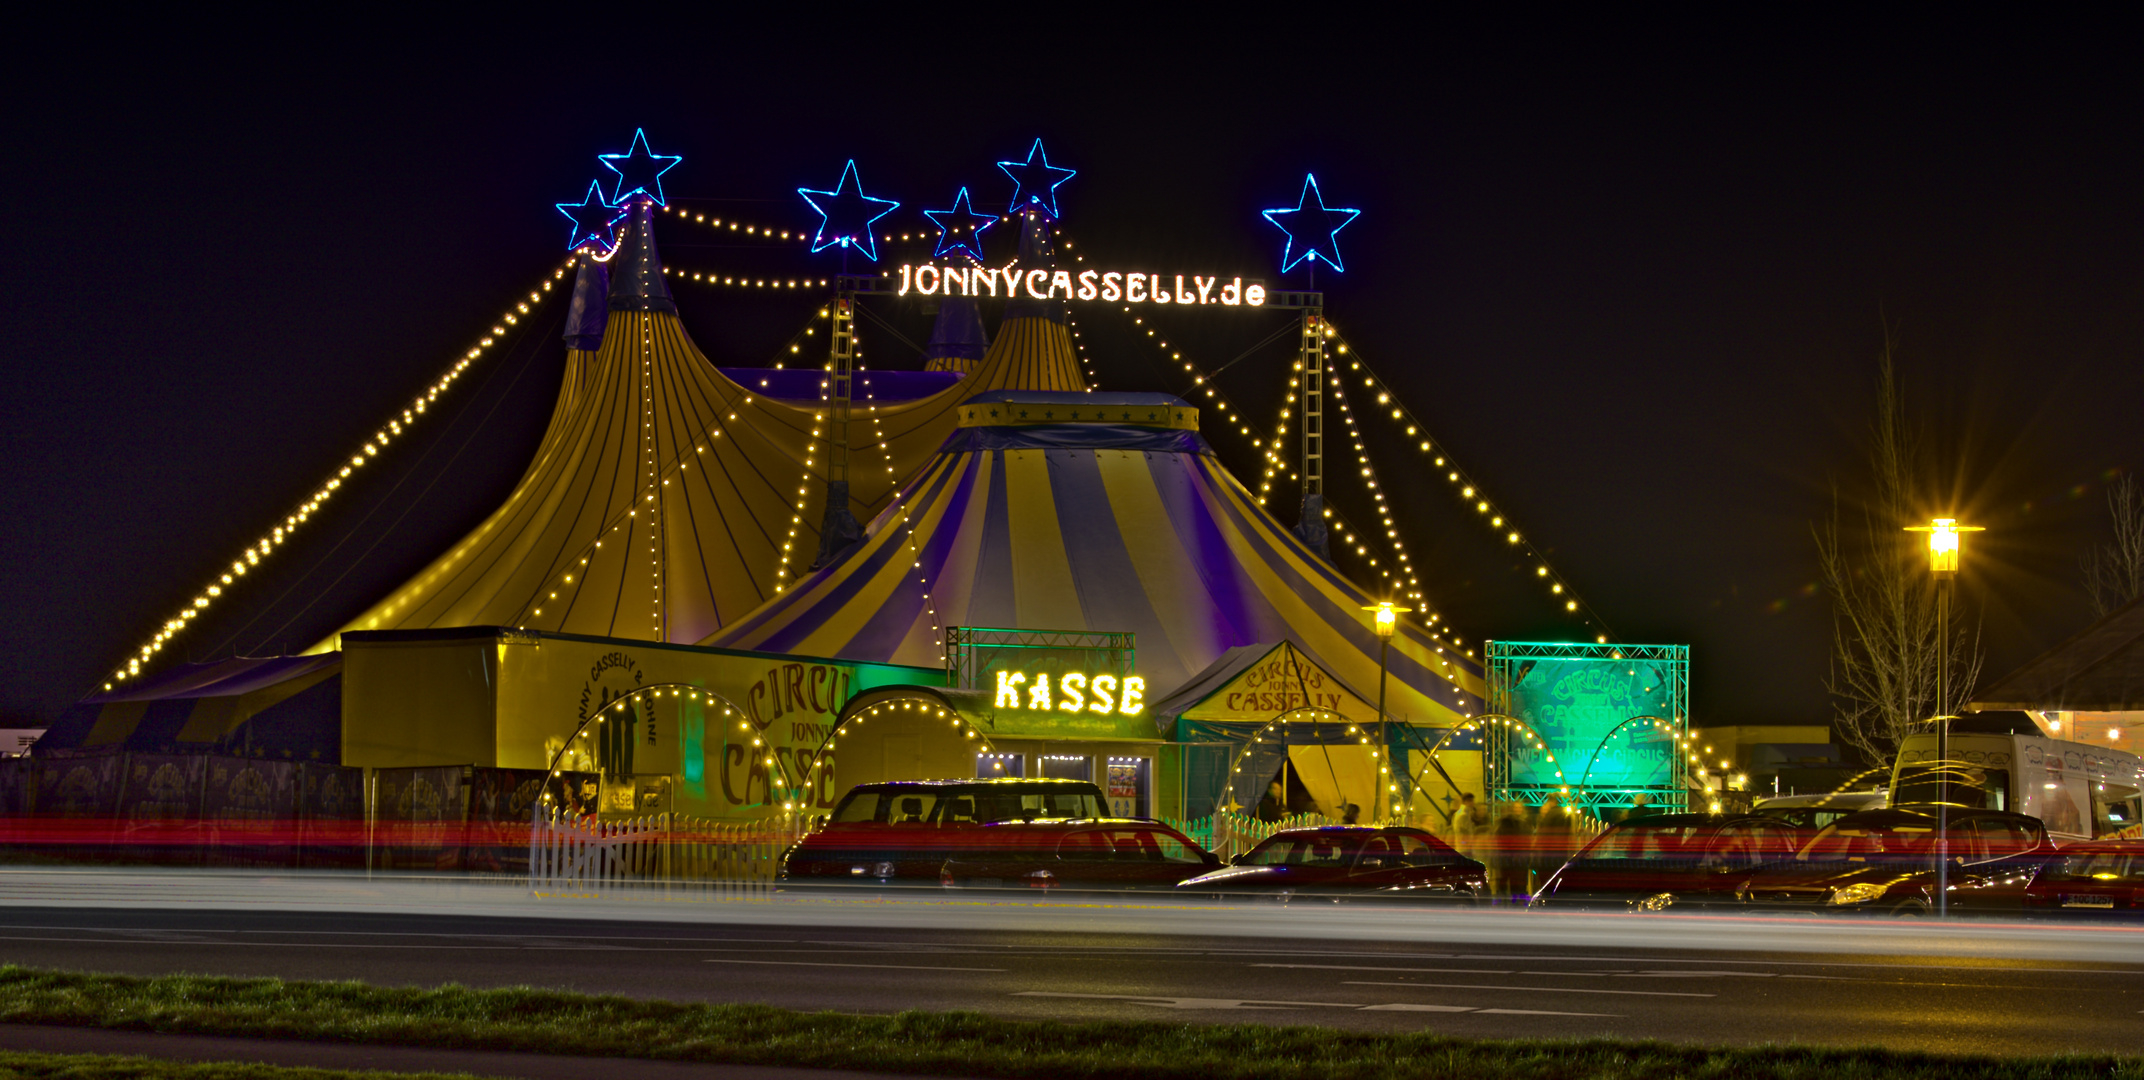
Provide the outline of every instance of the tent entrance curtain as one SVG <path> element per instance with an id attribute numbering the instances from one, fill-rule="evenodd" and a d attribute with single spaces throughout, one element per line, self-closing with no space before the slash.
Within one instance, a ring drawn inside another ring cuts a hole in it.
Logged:
<path id="1" fill-rule="evenodd" d="M 1177 722 L 1177 744 L 1182 757 L 1184 810 L 1187 818 L 1207 817 L 1219 809 L 1253 814 L 1269 783 L 1279 775 L 1284 757 L 1319 810 L 1337 819 L 1348 802 L 1356 803 L 1367 816 L 1376 800 L 1380 762 L 1391 761 L 1394 776 L 1404 777 L 1408 759 L 1443 736 L 1445 728 L 1407 728 L 1398 721 L 1386 723 L 1381 741 L 1375 725 L 1353 725 L 1344 721 L 1306 719 L 1268 726 L 1268 721 L 1202 720 L 1185 717 Z M 1362 729 L 1372 734 L 1370 748 L 1362 746 Z M 1374 748 L 1384 752 L 1380 759 L 1372 759 L 1367 751 Z"/>

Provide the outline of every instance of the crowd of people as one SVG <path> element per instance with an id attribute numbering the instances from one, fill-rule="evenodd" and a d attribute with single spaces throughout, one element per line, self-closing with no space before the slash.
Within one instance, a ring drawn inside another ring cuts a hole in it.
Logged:
<path id="1" fill-rule="evenodd" d="M 1591 838 L 1591 831 L 1582 825 L 1582 815 L 1551 793 L 1537 808 L 1516 800 L 1483 803 L 1472 792 L 1462 792 L 1447 829 L 1438 830 L 1458 851 L 1485 864 L 1491 894 L 1500 900 L 1526 898 Z M 1647 795 L 1638 793 L 1630 808 L 1615 816 L 1618 821 L 1649 816 L 1658 812 Z"/>

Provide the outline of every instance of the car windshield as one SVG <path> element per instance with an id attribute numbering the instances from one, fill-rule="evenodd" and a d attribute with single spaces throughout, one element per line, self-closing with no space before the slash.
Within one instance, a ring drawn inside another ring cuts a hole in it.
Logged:
<path id="1" fill-rule="evenodd" d="M 1304 866 L 1344 867 L 1350 863 L 1360 842 L 1357 837 L 1324 835 L 1290 836 L 1283 835 L 1269 839 L 1248 853 L 1242 860 L 1243 865 L 1275 866 L 1279 865 Z"/>
<path id="2" fill-rule="evenodd" d="M 958 796 L 940 817 L 946 823 L 962 822 L 992 823 L 1018 820 L 1029 821 L 1041 819 L 1091 819 L 1103 816 L 1099 799 L 1091 792 L 986 789 Z"/>
<path id="3" fill-rule="evenodd" d="M 1619 825 L 1599 837 L 1580 857 L 1585 859 L 1608 860 L 1658 860 L 1702 857 L 1705 842 L 1713 830 L 1710 826 L 1699 824 L 1675 825 L 1655 825 L 1639 822 Z"/>
<path id="4" fill-rule="evenodd" d="M 2103 852 L 2082 853 L 2070 856 L 2063 861 L 2059 876 L 2070 878 L 2082 878 L 2106 881 L 2132 880 L 2144 876 L 2144 859 L 2139 859 L 2127 852 Z"/>
<path id="5" fill-rule="evenodd" d="M 1103 816 L 1100 798 L 1092 786 L 1031 788 L 979 784 L 970 786 L 924 789 L 915 788 L 852 792 L 837 808 L 831 819 L 835 824 L 929 824 L 952 825 L 1059 819 L 1095 819 Z"/>
<path id="6" fill-rule="evenodd" d="M 1905 824 L 1880 825 L 1840 823 L 1823 829 L 1795 855 L 1796 860 L 1803 862 L 1888 860 L 1926 857 L 1932 828 Z"/>

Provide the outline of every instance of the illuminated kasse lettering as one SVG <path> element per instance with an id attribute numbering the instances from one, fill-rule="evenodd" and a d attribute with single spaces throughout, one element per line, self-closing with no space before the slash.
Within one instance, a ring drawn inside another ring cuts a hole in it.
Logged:
<path id="1" fill-rule="evenodd" d="M 1054 694 L 1049 674 L 1030 675 L 1002 670 L 995 672 L 994 707 L 1002 709 L 1080 713 L 1138 715 L 1144 708 L 1144 678 L 1137 676 L 1126 676 L 1121 680 L 1109 674 L 1086 675 L 1077 671 L 1058 675 Z"/>

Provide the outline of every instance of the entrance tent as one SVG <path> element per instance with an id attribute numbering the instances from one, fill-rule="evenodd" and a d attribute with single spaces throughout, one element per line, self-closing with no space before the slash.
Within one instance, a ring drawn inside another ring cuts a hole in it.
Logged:
<path id="1" fill-rule="evenodd" d="M 1184 818 L 1201 818 L 1221 808 L 1251 814 L 1285 767 L 1290 792 L 1301 791 L 1299 811 L 1313 809 L 1337 820 L 1351 802 L 1366 815 L 1395 813 L 1406 807 L 1441 821 L 1459 790 L 1480 791 L 1480 753 L 1473 738 L 1459 738 L 1440 744 L 1452 727 L 1430 721 L 1407 722 L 1388 710 L 1387 723 L 1379 724 L 1375 689 L 1350 686 L 1288 642 L 1252 644 L 1231 649 L 1169 696 L 1153 704 L 1157 722 L 1174 733 Z M 1439 748 L 1438 765 L 1430 766 L 1427 751 Z"/>

